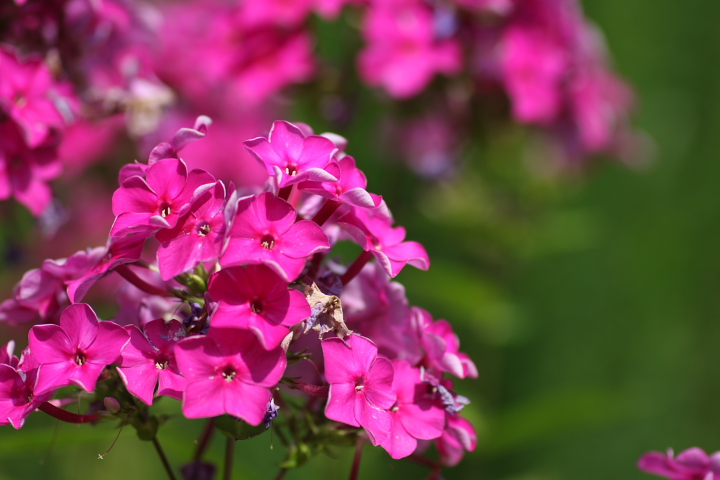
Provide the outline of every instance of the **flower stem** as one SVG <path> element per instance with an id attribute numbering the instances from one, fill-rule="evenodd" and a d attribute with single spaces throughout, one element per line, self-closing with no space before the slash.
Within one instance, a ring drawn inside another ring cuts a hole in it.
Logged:
<path id="1" fill-rule="evenodd" d="M 98 415 L 91 414 L 85 415 L 75 414 L 57 407 L 47 402 L 43 402 L 37 409 L 61 421 L 69 423 L 77 423 L 75 424 L 95 422 L 101 420 Z"/>
<path id="2" fill-rule="evenodd" d="M 149 294 L 161 296 L 171 296 L 167 290 L 151 284 L 142 279 L 138 276 L 126 265 L 121 265 L 115 268 L 115 271 L 130 283 L 139 289 Z"/>
<path id="3" fill-rule="evenodd" d="M 362 449 L 364 442 L 362 438 L 359 435 L 356 444 L 356 450 L 349 479 L 350 480 L 357 480 L 359 473 L 360 462 L 361 462 Z"/>
<path id="4" fill-rule="evenodd" d="M 207 423 L 201 434 L 196 452 L 194 458 L 194 462 L 199 462 L 201 459 L 204 452 L 207 448 L 213 435 L 214 427 L 213 418 L 210 418 Z"/>
<path id="5" fill-rule="evenodd" d="M 227 436 L 225 453 L 224 472 L 224 480 L 232 480 L 232 471 L 234 456 L 234 451 L 235 439 Z"/>
<path id="6" fill-rule="evenodd" d="M 282 468 L 278 473 L 274 480 L 282 480 L 288 471 L 288 469 L 284 468 Z"/>
<path id="7" fill-rule="evenodd" d="M 284 200 L 288 201 L 289 198 L 293 188 L 293 185 L 292 185 L 284 187 L 280 189 L 278 193 L 278 197 Z"/>
<path id="8" fill-rule="evenodd" d="M 174 474 L 167 458 L 159 442 L 156 437 L 153 437 L 152 442 L 157 452 L 170 479 L 171 480 L 177 480 Z"/>
<path id="9" fill-rule="evenodd" d="M 317 225 L 322 226 L 332 215 L 342 203 L 338 201 L 326 200 L 324 204 L 311 220 L 317 224 Z"/>
<path id="10" fill-rule="evenodd" d="M 362 269 L 373 257 L 372 251 L 363 251 L 340 278 L 343 285 L 347 285 Z"/>

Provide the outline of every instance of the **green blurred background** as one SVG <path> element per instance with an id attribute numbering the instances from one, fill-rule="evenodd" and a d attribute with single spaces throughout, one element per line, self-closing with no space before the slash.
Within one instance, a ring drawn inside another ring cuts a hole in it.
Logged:
<path id="1" fill-rule="evenodd" d="M 634 167 L 604 161 L 580 178 L 548 178 L 533 172 L 527 162 L 527 133 L 515 128 L 498 129 L 487 144 L 473 145 L 461 179 L 444 185 L 424 185 L 398 164 L 388 164 L 374 153 L 371 126 L 377 117 L 370 100 L 346 131 L 352 152 L 367 171 L 371 189 L 388 197 L 399 223 L 407 225 L 410 237 L 427 245 L 433 264 L 429 272 L 405 271 L 397 279 L 406 285 L 411 301 L 454 323 L 464 350 L 473 356 L 481 373 L 480 380 L 459 382 L 457 390 L 474 401 L 465 411 L 478 430 L 479 446 L 457 468 L 444 470 L 444 477 L 503 480 L 639 479 L 647 476 L 635 470 L 636 459 L 647 450 L 684 449 L 694 445 L 713 451 L 720 448 L 720 374 L 720 297 L 720 163 L 718 159 L 720 131 L 720 2 L 708 0 L 584 0 L 585 11 L 605 33 L 617 69 L 636 89 L 639 105 L 635 124 L 649 136 L 650 162 Z M 151 444 L 140 441 L 128 427 L 106 459 L 97 459 L 115 439 L 116 426 L 60 425 L 53 448 L 49 450 L 56 423 L 44 415 L 32 415 L 22 431 L 0 428 L 0 480 L 47 478 L 116 479 L 165 477 Z M 267 434 L 237 445 L 235 479 L 273 479 L 285 451 Z M 366 447 L 360 479 L 423 478 L 429 473 L 421 466 L 391 460 L 383 450 Z M 190 459 L 202 423 L 172 418 L 159 434 L 174 466 Z M 352 451 L 337 448 L 337 458 L 318 457 L 285 478 L 348 478 Z M 295 119 L 317 125 L 311 106 L 298 105 Z M 211 456 L 220 461 L 223 439 L 217 438 Z M 161 407 L 177 414 L 177 405 L 165 399 Z"/>

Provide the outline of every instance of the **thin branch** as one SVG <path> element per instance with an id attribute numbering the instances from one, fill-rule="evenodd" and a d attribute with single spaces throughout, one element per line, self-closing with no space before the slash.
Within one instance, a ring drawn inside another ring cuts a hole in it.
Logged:
<path id="1" fill-rule="evenodd" d="M 226 442 L 225 456 L 224 469 L 224 480 L 232 480 L 232 472 L 234 456 L 234 451 L 235 439 L 228 436 Z"/>
<path id="2" fill-rule="evenodd" d="M 156 436 L 154 436 L 152 442 L 170 479 L 171 480 L 176 480 L 175 476 L 167 458 Z"/>

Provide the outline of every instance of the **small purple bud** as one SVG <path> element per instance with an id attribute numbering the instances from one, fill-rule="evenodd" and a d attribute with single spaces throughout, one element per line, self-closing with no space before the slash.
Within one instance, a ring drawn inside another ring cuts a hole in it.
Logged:
<path id="1" fill-rule="evenodd" d="M 115 398 L 111 397 L 105 397 L 103 401 L 105 407 L 107 411 L 113 414 L 117 414 L 121 409 L 121 407 L 119 403 Z"/>

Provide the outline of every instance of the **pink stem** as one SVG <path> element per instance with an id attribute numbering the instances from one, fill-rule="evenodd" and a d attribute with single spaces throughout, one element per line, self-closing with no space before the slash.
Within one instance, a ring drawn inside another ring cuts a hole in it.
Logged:
<path id="1" fill-rule="evenodd" d="M 342 202 L 330 200 L 326 200 L 324 204 L 312 219 L 312 221 L 321 226 L 327 221 L 342 203 Z"/>
<path id="2" fill-rule="evenodd" d="M 121 265 L 115 268 L 115 271 L 126 280 L 139 289 L 149 294 L 168 297 L 172 295 L 167 290 L 151 284 L 142 279 L 138 276 L 126 265 Z"/>
<path id="3" fill-rule="evenodd" d="M 363 251 L 353 263 L 348 268 L 345 274 L 343 274 L 340 278 L 343 285 L 347 285 L 362 269 L 373 257 L 372 251 Z"/>
<path id="4" fill-rule="evenodd" d="M 356 450 L 349 479 L 350 480 L 357 480 L 359 472 L 360 463 L 361 459 L 362 449 L 364 442 L 359 436 L 356 445 Z"/>
<path id="5" fill-rule="evenodd" d="M 284 200 L 288 201 L 289 198 L 293 188 L 293 185 L 292 185 L 281 188 L 278 193 L 278 197 Z"/>
<path id="6" fill-rule="evenodd" d="M 43 402 L 37 409 L 61 421 L 69 423 L 87 423 L 99 421 L 101 418 L 97 415 L 92 414 L 86 415 L 81 415 L 72 413 L 57 407 L 47 402 Z"/>

